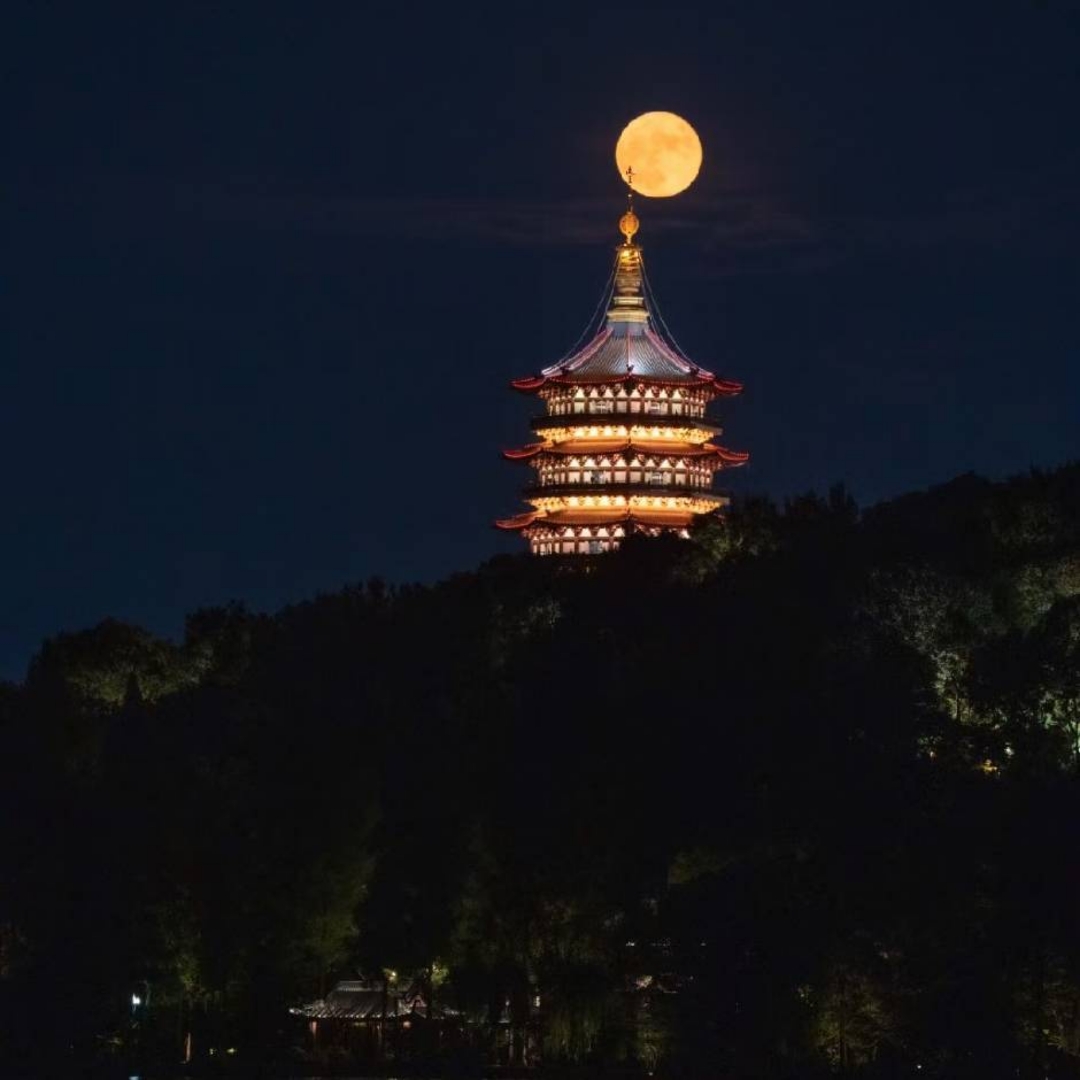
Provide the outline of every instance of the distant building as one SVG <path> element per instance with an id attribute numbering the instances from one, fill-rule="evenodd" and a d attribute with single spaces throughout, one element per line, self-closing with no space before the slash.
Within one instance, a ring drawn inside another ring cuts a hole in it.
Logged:
<path id="1" fill-rule="evenodd" d="M 727 450 L 711 441 L 722 429 L 705 416 L 706 406 L 716 398 L 741 393 L 741 384 L 722 379 L 687 359 L 654 321 L 641 249 L 634 241 L 640 222 L 631 207 L 619 222 L 625 241 L 617 248 L 605 324 L 586 346 L 535 376 L 514 380 L 512 387 L 543 400 L 547 413 L 531 422 L 537 441 L 503 454 L 507 459 L 526 462 L 534 469 L 534 481 L 523 493 L 532 510 L 495 523 L 501 528 L 520 532 L 528 541 L 532 554 L 597 554 L 617 548 L 623 538 L 634 533 L 688 535 L 688 527 L 696 516 L 718 512 L 729 500 L 712 489 L 714 472 L 746 463 L 749 454 Z"/>
<path id="2" fill-rule="evenodd" d="M 448 1021 L 457 1023 L 458 1012 L 438 1005 L 433 1011 L 418 985 L 410 984 L 399 987 L 379 981 L 347 980 L 338 983 L 325 997 L 289 1010 L 292 1015 L 306 1021 L 312 1049 L 318 1051 L 336 1050 L 363 1059 L 382 1059 L 407 1050 L 410 1043 L 415 1042 L 418 1030 L 432 1024 L 440 1027 Z"/>

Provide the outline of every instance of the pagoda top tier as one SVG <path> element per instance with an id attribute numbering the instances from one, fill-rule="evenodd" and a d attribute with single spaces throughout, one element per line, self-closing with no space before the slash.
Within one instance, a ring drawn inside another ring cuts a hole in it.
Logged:
<path id="1" fill-rule="evenodd" d="M 720 395 L 736 395 L 743 389 L 740 383 L 722 379 L 684 356 L 654 325 L 648 302 L 642 249 L 632 241 L 638 227 L 638 218 L 629 209 L 619 223 L 625 239 L 616 250 L 610 300 L 604 325 L 588 343 L 565 359 L 544 369 L 537 375 L 514 380 L 511 385 L 520 391 L 532 393 L 549 384 L 594 385 L 627 381 L 647 385 L 699 387 Z"/>

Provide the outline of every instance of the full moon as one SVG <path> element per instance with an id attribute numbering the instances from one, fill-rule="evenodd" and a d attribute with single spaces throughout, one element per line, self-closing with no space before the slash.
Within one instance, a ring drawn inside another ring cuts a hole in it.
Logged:
<path id="1" fill-rule="evenodd" d="M 696 178 L 702 162 L 702 146 L 696 131 L 686 120 L 671 112 L 655 111 L 636 116 L 622 131 L 615 150 L 616 163 L 621 176 L 626 181 L 628 167 L 632 170 L 631 186 L 634 191 L 649 197 L 669 197 L 684 191 Z"/>

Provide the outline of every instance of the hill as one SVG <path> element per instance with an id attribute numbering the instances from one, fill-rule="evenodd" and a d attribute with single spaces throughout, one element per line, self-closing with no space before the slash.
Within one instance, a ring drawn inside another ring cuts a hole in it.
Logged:
<path id="1" fill-rule="evenodd" d="M 591 562 L 502 558 L 433 586 L 391 588 L 375 580 L 266 616 L 235 606 L 193 613 L 181 644 L 114 621 L 45 641 L 21 685 L 1 685 L 0 1053 L 15 1061 L 177 1060 L 235 1047 L 237 1060 L 326 1059 L 287 1007 L 323 996 L 339 977 L 414 984 L 443 1016 L 380 1050 L 401 1064 L 581 1064 L 774 1076 L 833 1069 L 879 1075 L 1076 1075 L 1080 1055 L 1080 545 L 1080 465 L 994 483 L 970 476 L 860 512 L 842 489 L 777 504 L 749 498 L 684 541 L 641 540 Z"/>

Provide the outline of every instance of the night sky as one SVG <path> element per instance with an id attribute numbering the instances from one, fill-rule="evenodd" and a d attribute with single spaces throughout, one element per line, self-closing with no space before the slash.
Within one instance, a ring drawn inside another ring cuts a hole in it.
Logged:
<path id="1" fill-rule="evenodd" d="M 0 383 L 0 449 L 6 497 L 0 536 L 0 675 L 18 679 L 42 637 L 114 615 L 178 636 L 187 610 L 237 599 L 264 610 L 371 577 L 431 581 L 523 544 L 490 528 L 493 518 L 517 512 L 527 469 L 500 460 L 499 449 L 526 443 L 533 404 L 506 384 L 560 358 L 588 322 L 608 274 L 623 197 L 612 156 L 619 130 L 640 111 L 669 108 L 691 120 L 705 144 L 705 165 L 693 189 L 674 200 L 638 200 L 650 276 L 673 334 L 696 361 L 747 386 L 744 396 L 721 405 L 726 445 L 753 453 L 726 486 L 781 497 L 844 481 L 863 505 L 972 470 L 995 478 L 1080 457 L 1077 252 L 1080 248 L 1080 4 L 1020 0 L 990 4 L 771 4 L 757 0 L 694 13 L 581 5 L 570 15 L 539 5 L 417 7 L 364 4 L 149 5 L 128 18 L 105 6 L 24 5 L 7 13 L 4 328 Z"/>

